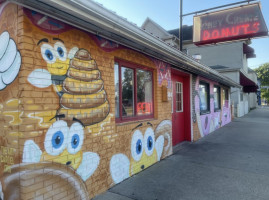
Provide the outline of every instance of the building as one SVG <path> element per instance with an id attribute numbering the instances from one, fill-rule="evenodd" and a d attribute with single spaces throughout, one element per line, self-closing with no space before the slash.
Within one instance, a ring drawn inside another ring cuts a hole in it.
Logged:
<path id="1" fill-rule="evenodd" d="M 218 44 L 210 46 L 202 46 L 198 47 L 193 44 L 186 45 L 186 50 L 188 54 L 193 56 L 200 55 L 200 62 L 205 64 L 216 70 L 220 73 L 230 78 L 242 86 L 242 89 L 238 88 L 231 88 L 231 98 L 233 102 L 235 110 L 235 116 L 239 117 L 243 116 L 249 112 L 250 108 L 256 108 L 257 96 L 256 94 L 257 90 L 257 76 L 254 71 L 249 68 L 247 63 L 247 59 L 255 57 L 254 50 L 253 48 L 249 47 L 246 41 L 241 41 L 237 42 L 223 44 Z"/>
<path id="2" fill-rule="evenodd" d="M 16 1 L 1 1 L 0 10 L 0 126 L 1 163 L 0 168 L 0 199 L 89 199 L 172 154 L 172 147 L 182 141 L 194 141 L 231 121 L 230 87 L 240 87 L 237 83 L 184 54 L 177 49 L 92 1 L 20 0 Z"/>
<path id="3" fill-rule="evenodd" d="M 232 102 L 234 106 L 234 113 L 237 118 L 243 116 L 249 112 L 249 110 L 255 108 L 257 105 L 257 76 L 254 71 L 249 68 L 247 62 L 248 59 L 257 57 L 256 56 L 253 49 L 248 45 L 249 41 L 240 41 L 231 43 L 219 44 L 203 46 L 196 46 L 193 42 L 193 26 L 188 26 L 186 24 L 183 28 L 183 52 L 196 59 L 200 62 L 208 66 L 217 71 L 223 75 L 228 77 L 236 82 L 236 83 L 241 84 L 242 88 L 231 88 L 231 96 Z M 179 29 L 176 29 L 168 31 L 160 28 L 152 28 L 154 27 L 158 27 L 154 21 L 150 19 L 146 19 L 142 26 L 143 29 L 159 37 L 167 42 L 164 38 L 170 38 L 174 37 L 179 38 Z M 179 40 L 173 39 L 174 42 Z M 177 43 L 177 44 L 179 48 L 178 41 Z"/>

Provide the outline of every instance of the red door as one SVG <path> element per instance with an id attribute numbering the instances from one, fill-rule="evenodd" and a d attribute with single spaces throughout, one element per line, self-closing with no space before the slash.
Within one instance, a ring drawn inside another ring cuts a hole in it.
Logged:
<path id="1" fill-rule="evenodd" d="M 190 82 L 189 75 L 178 71 L 173 70 L 172 73 L 172 84 L 173 96 L 173 100 L 172 127 L 172 136 L 173 146 L 185 140 L 191 141 L 190 126 Z"/>

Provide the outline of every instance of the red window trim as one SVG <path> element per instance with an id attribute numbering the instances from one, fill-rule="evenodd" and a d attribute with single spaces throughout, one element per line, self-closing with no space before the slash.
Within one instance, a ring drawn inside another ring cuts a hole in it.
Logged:
<path id="1" fill-rule="evenodd" d="M 154 69 L 138 64 L 123 60 L 119 59 L 115 59 L 115 63 L 118 63 L 119 83 L 119 115 L 121 116 L 115 118 L 116 123 L 120 123 L 133 121 L 146 119 L 150 119 L 154 118 L 154 73 Z M 153 111 L 152 114 L 148 115 L 137 116 L 137 90 L 136 69 L 142 69 L 140 70 L 150 71 L 152 74 L 152 107 Z M 125 67 L 129 68 L 134 69 L 134 116 L 128 117 L 123 117 L 122 114 L 122 99 L 121 76 L 121 67 Z"/>

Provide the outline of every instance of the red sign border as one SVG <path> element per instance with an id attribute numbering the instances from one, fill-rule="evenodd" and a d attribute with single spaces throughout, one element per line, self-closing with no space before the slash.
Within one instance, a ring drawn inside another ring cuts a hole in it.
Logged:
<path id="1" fill-rule="evenodd" d="M 245 39 L 255 38 L 264 37 L 268 36 L 268 30 L 263 14 L 262 14 L 260 2 L 256 3 L 249 4 L 233 7 L 225 9 L 212 12 L 194 16 L 193 19 L 193 38 L 194 40 L 195 31 L 194 18 L 197 17 L 201 17 L 205 15 L 212 14 L 216 13 L 233 9 L 246 6 L 253 5 L 257 4 L 261 14 L 261 20 L 263 20 L 265 27 L 267 31 L 266 32 L 262 32 L 251 34 L 247 34 L 236 36 L 227 37 L 215 39 L 213 39 L 202 41 L 200 37 L 200 41 L 196 42 L 193 41 L 194 44 L 198 46 L 212 44 L 222 43 L 226 43 L 234 41 L 247 40 Z M 201 31 L 201 30 L 202 29 L 198 30 Z"/>

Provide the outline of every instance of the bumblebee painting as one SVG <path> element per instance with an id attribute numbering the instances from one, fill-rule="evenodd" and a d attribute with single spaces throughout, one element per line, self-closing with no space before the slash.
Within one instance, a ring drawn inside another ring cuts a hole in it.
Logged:
<path id="1" fill-rule="evenodd" d="M 110 161 L 110 168 L 111 176 L 113 180 L 116 184 L 133 175 L 145 169 L 160 160 L 164 152 L 167 155 L 171 154 L 171 126 L 172 124 L 170 120 L 163 120 L 157 127 L 154 133 L 151 123 L 148 122 L 146 125 L 147 126 L 144 132 L 142 132 L 141 126 L 146 126 L 141 123 L 133 129 L 132 137 L 130 147 L 131 154 L 129 159 L 127 155 L 120 153 L 113 155 Z"/>

